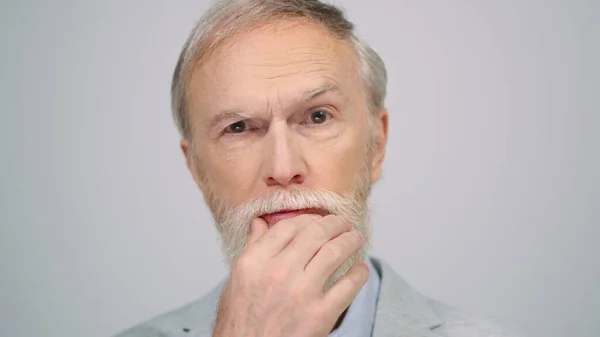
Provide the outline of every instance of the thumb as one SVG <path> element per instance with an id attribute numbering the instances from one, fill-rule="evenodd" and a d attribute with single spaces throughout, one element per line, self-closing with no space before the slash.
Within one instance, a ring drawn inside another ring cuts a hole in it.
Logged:
<path id="1" fill-rule="evenodd" d="M 268 228 L 268 224 L 267 223 L 264 219 L 260 218 L 256 218 L 251 222 L 250 235 L 248 245 L 252 244 L 258 240 L 263 234 L 267 232 Z"/>

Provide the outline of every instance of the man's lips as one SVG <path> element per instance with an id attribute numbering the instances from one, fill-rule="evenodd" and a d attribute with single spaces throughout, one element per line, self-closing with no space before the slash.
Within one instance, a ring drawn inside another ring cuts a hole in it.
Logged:
<path id="1" fill-rule="evenodd" d="M 294 217 L 305 214 L 310 214 L 325 215 L 323 211 L 316 209 L 299 209 L 297 210 L 286 210 L 273 213 L 265 214 L 261 216 L 268 224 L 270 227 L 276 224 L 277 222 Z"/>

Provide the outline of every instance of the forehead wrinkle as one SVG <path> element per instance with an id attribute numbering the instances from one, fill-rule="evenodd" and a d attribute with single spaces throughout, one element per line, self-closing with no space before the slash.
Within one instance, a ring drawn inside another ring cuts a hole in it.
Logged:
<path id="1" fill-rule="evenodd" d="M 308 47 L 295 47 L 285 51 L 274 52 L 262 57 L 259 62 L 245 62 L 245 65 L 252 66 L 266 67 L 279 66 L 285 66 L 312 62 L 316 64 L 333 64 L 332 60 L 328 57 L 325 50 L 314 50 L 314 48 Z M 290 56 L 297 56 L 291 59 Z M 301 50 L 300 52 L 296 52 L 297 50 Z"/>
<path id="2" fill-rule="evenodd" d="M 257 75 L 254 77 L 267 80 L 271 80 L 290 77 L 301 74 L 308 75 L 306 74 L 322 73 L 327 71 L 327 69 L 319 68 L 320 69 L 304 70 L 300 70 L 300 69 L 293 71 L 289 70 L 291 71 L 284 73 L 283 72 L 275 74 L 276 75 L 264 76 Z"/>
<path id="3" fill-rule="evenodd" d="M 283 62 L 275 61 L 267 63 L 257 64 L 244 64 L 249 67 L 253 68 L 254 77 L 270 79 L 277 78 L 281 76 L 289 76 L 295 74 L 333 71 L 337 69 L 335 63 L 329 60 L 321 59 L 304 59 L 302 60 L 291 60 Z M 274 73 L 275 71 L 276 75 L 267 75 L 270 73 Z M 265 74 L 261 74 L 264 70 Z"/>

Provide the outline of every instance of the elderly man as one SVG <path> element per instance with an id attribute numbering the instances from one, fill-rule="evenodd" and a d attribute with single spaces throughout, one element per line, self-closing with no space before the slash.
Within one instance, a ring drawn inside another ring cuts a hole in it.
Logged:
<path id="1" fill-rule="evenodd" d="M 371 185 L 380 178 L 388 131 L 388 114 L 384 107 L 386 91 L 386 70 L 380 57 L 353 33 L 353 26 L 338 8 L 313 0 L 231 0 L 217 3 L 204 16 L 188 38 L 175 69 L 172 85 L 173 114 L 182 136 L 181 146 L 189 169 L 213 214 L 230 270 L 229 278 L 204 298 L 126 331 L 119 336 L 343 336 L 498 336 L 499 330 L 485 321 L 472 318 L 415 292 L 383 262 L 366 255 L 370 237 L 367 203 Z"/>

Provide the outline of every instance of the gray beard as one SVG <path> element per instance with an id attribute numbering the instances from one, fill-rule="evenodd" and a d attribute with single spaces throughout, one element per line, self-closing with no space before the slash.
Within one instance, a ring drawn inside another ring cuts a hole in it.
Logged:
<path id="1" fill-rule="evenodd" d="M 289 209 L 304 209 L 311 208 L 324 210 L 328 213 L 344 217 L 352 224 L 353 229 L 361 232 L 365 238 L 365 245 L 360 250 L 353 254 L 339 266 L 326 283 L 325 289 L 329 289 L 332 285 L 348 272 L 351 267 L 364 261 L 370 245 L 371 232 L 368 217 L 368 209 L 364 192 L 344 196 L 328 191 L 319 191 L 302 188 L 291 188 L 289 189 L 279 189 L 265 197 L 254 199 L 234 208 L 228 207 L 224 202 L 214 203 L 211 208 L 217 228 L 220 234 L 221 246 L 226 264 L 230 268 L 246 247 L 250 232 L 250 225 L 253 220 L 261 215 Z"/>

